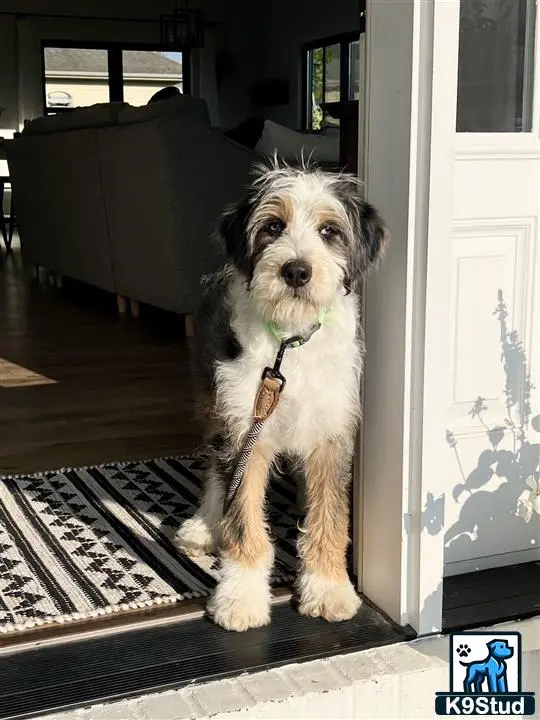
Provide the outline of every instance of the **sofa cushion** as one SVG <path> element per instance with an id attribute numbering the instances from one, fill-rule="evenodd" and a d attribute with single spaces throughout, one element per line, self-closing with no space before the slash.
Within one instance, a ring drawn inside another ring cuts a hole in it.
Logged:
<path id="1" fill-rule="evenodd" d="M 24 135 L 46 134 L 70 130 L 117 125 L 119 114 L 128 104 L 121 102 L 95 104 L 88 107 L 78 108 L 70 112 L 47 116 L 39 117 L 27 124 L 23 131 Z"/>
<path id="2" fill-rule="evenodd" d="M 119 115 L 119 124 L 130 124 L 171 117 L 175 117 L 194 121 L 208 127 L 210 126 L 209 116 L 206 102 L 204 100 L 185 95 L 180 95 L 170 99 L 161 101 L 138 107 L 126 106 Z"/>
<path id="3" fill-rule="evenodd" d="M 299 160 L 303 152 L 305 157 L 312 153 L 315 160 L 321 163 L 329 163 L 336 162 L 339 157 L 339 136 L 324 135 L 315 133 L 297 131 L 266 119 L 261 137 L 255 148 L 257 152 L 263 155 L 272 155 L 276 150 L 283 159 L 294 161 Z"/>

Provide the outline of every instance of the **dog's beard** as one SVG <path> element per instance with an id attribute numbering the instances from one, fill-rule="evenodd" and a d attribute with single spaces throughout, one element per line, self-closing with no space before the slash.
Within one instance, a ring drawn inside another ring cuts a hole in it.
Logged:
<path id="1" fill-rule="evenodd" d="M 250 296 L 256 308 L 258 314 L 266 321 L 274 321 L 279 327 L 300 330 L 314 324 L 321 309 L 327 303 L 318 303 L 311 296 L 309 292 L 302 288 L 295 290 L 288 288 L 281 280 L 279 291 L 269 292 L 268 287 L 261 283 L 252 282 Z"/>
<path id="2" fill-rule="evenodd" d="M 270 248 L 256 263 L 250 285 L 250 301 L 254 304 L 257 314 L 265 321 L 274 321 L 280 328 L 300 331 L 314 324 L 322 308 L 329 307 L 333 304 L 337 294 L 344 293 L 343 281 L 344 271 L 338 263 L 328 257 L 328 253 L 321 253 L 322 257 L 313 256 L 305 258 L 310 262 L 312 269 L 312 277 L 305 286 L 298 288 L 289 287 L 281 275 L 281 268 L 286 261 L 294 258 L 291 254 L 277 248 Z"/>

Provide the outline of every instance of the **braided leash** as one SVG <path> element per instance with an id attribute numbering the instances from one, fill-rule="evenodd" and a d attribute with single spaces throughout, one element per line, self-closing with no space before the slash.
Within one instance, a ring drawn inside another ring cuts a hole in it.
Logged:
<path id="1" fill-rule="evenodd" d="M 254 411 L 253 422 L 245 440 L 227 491 L 224 504 L 224 514 L 228 511 L 242 482 L 252 451 L 261 433 L 264 423 L 274 411 L 279 401 L 280 396 L 286 384 L 286 378 L 281 374 L 280 369 L 286 349 L 299 347 L 305 344 L 322 325 L 328 311 L 324 308 L 319 315 L 316 323 L 305 336 L 295 336 L 284 339 L 274 323 L 268 323 L 266 328 L 281 342 L 272 368 L 266 367 L 262 375 L 262 381 L 256 397 Z"/>

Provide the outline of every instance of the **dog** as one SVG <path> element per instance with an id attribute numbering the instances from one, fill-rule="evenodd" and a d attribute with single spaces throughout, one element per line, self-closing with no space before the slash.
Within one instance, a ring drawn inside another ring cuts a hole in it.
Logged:
<path id="1" fill-rule="evenodd" d="M 177 535 L 177 545 L 191 556 L 220 550 L 222 576 L 206 608 L 211 618 L 225 629 L 240 631 L 265 625 L 270 621 L 271 593 L 269 583 L 274 554 L 265 515 L 265 492 L 270 470 L 283 457 L 302 470 L 306 485 L 307 515 L 297 543 L 301 568 L 298 581 L 299 613 L 338 622 L 353 617 L 362 603 L 348 577 L 345 558 L 348 541 L 348 499 L 355 432 L 360 415 L 359 390 L 364 351 L 363 333 L 359 320 L 359 290 L 366 272 L 382 256 L 389 235 L 377 210 L 362 198 L 360 182 L 352 175 L 328 173 L 309 162 L 293 167 L 274 158 L 258 168 L 245 198 L 223 214 L 218 234 L 228 255 L 223 269 L 203 280 L 203 298 L 195 321 L 197 369 L 207 422 L 205 442 L 208 464 L 203 498 L 196 514 L 184 522 Z M 287 381 L 274 414 L 266 421 L 248 460 L 241 485 L 228 511 L 223 515 L 224 497 L 254 416 L 254 403 L 264 368 L 272 365 L 281 344 L 269 327 L 278 328 L 281 337 L 314 333 L 304 345 L 286 351 L 281 369 Z"/>
<path id="2" fill-rule="evenodd" d="M 488 652 L 488 656 L 485 660 L 468 663 L 460 661 L 461 665 L 467 668 L 463 686 L 465 693 L 481 693 L 484 681 L 487 681 L 488 689 L 488 693 L 501 693 L 508 692 L 507 681 L 507 668 L 504 661 L 513 656 L 513 648 L 509 647 L 506 640 L 495 639 L 487 643 Z"/>

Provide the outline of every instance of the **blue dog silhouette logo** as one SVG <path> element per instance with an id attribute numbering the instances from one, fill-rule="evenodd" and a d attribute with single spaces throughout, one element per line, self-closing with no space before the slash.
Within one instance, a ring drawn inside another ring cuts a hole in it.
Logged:
<path id="1" fill-rule="evenodd" d="M 481 660 L 474 660 L 470 662 L 464 662 L 461 658 L 458 663 L 466 668 L 466 674 L 463 683 L 463 692 L 468 693 L 508 693 L 507 668 L 506 661 L 514 655 L 514 648 L 509 646 L 508 639 L 494 639 L 486 644 L 487 652 L 486 657 Z M 460 644 L 456 650 L 460 658 L 466 657 L 471 653 L 470 647 L 466 644 Z"/>
<path id="2" fill-rule="evenodd" d="M 523 690 L 521 682 L 522 665 L 521 636 L 519 632 L 513 631 L 494 632 L 480 631 L 466 631 L 452 634 L 449 639 L 450 660 L 449 664 L 450 686 L 449 691 L 436 691 L 435 710 L 437 715 L 498 715 L 523 716 L 535 714 L 535 692 Z"/>

